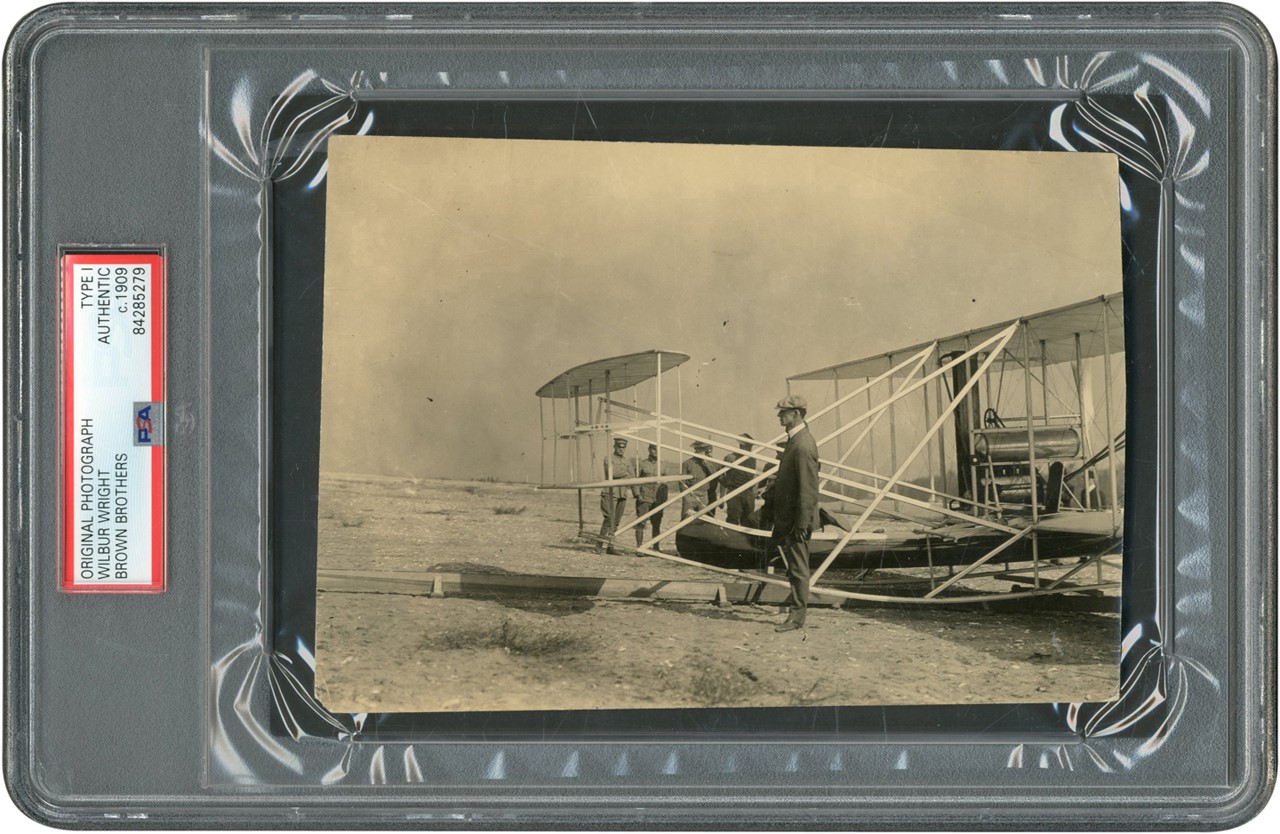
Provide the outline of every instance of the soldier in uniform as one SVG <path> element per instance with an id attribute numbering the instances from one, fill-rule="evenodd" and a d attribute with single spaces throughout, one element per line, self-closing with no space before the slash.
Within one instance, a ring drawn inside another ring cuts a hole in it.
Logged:
<path id="1" fill-rule="evenodd" d="M 809 540 L 818 522 L 819 464 L 817 445 L 805 421 L 807 402 L 802 396 L 790 395 L 776 403 L 779 424 L 786 430 L 788 437 L 779 461 L 771 496 L 773 522 L 770 546 L 783 554 L 792 591 L 790 611 L 785 621 L 776 627 L 776 631 L 790 631 L 804 628 L 809 598 L 810 565 L 809 560 Z"/>
<path id="2" fill-rule="evenodd" d="M 607 546 L 609 554 L 616 554 L 613 544 L 615 531 L 620 524 L 626 504 L 626 493 L 637 496 L 635 484 L 627 486 L 603 488 L 601 494 L 601 508 L 603 520 L 596 548 L 597 555 Z M 628 442 L 625 438 L 615 438 L 613 442 L 613 455 L 605 465 L 605 479 L 628 479 L 635 478 L 635 471 L 631 461 L 625 455 Z"/>
<path id="3" fill-rule="evenodd" d="M 754 510 L 757 490 L 754 485 L 727 501 L 726 519 L 729 523 L 745 526 L 749 524 L 749 518 Z M 725 467 L 719 481 L 721 488 L 727 495 L 753 479 L 753 473 L 732 467 Z M 753 449 L 753 438 L 745 432 L 738 446 L 743 452 L 732 452 L 723 459 L 729 463 L 734 463 L 755 470 L 755 459 L 746 454 Z"/>
<path id="4" fill-rule="evenodd" d="M 650 482 L 639 485 L 636 500 L 636 511 L 637 517 L 643 516 L 655 506 L 664 503 L 668 497 L 668 489 L 665 483 Z M 656 477 L 662 474 L 658 469 L 657 446 L 651 443 L 648 447 L 648 457 L 639 462 L 639 477 L 644 478 Z M 652 537 L 656 538 L 660 532 L 663 512 L 658 510 L 648 521 L 652 530 Z M 635 527 L 637 547 L 644 542 L 644 522 Z M 654 549 L 661 550 L 659 545 L 655 544 Z"/>
<path id="5" fill-rule="evenodd" d="M 714 480 L 684 494 L 682 501 L 682 518 L 686 518 L 703 509 L 714 499 Z M 682 469 L 683 474 L 690 476 L 691 480 L 686 483 L 686 487 L 696 484 L 709 477 L 712 473 L 709 460 L 699 457 L 691 457 L 684 462 Z M 709 457 L 712 451 L 712 445 L 704 441 L 694 441 L 691 445 L 695 454 Z"/>

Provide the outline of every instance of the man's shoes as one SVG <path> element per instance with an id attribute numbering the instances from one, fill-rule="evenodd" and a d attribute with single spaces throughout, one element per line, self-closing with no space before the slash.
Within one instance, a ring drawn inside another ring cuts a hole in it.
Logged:
<path id="1" fill-rule="evenodd" d="M 775 627 L 775 632 L 786 632 L 800 630 L 805 627 L 803 623 L 788 619 Z"/>

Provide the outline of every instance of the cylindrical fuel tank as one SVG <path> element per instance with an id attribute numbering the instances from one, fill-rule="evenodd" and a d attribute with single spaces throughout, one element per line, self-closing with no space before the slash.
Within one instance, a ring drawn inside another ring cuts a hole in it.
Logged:
<path id="1" fill-rule="evenodd" d="M 996 463 L 1023 462 L 1030 460 L 1030 448 L 1029 433 L 1025 427 L 1013 428 L 987 428 L 974 433 L 974 455 L 982 462 L 989 461 Z M 1035 427 L 1034 436 L 1037 460 L 1072 458 L 1079 455 L 1081 442 L 1078 430 L 1073 427 L 1049 427 Z"/>

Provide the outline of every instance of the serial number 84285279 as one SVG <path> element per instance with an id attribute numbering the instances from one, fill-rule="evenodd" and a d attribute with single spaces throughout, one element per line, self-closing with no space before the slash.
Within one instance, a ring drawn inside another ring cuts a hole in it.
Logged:
<path id="1" fill-rule="evenodd" d="M 127 309 L 131 319 L 132 335 L 146 335 L 147 303 L 147 284 L 148 270 L 141 266 L 128 267 L 119 266 L 114 269 L 114 293 L 118 299 L 127 299 Z M 127 310 L 121 309 L 122 314 Z"/>

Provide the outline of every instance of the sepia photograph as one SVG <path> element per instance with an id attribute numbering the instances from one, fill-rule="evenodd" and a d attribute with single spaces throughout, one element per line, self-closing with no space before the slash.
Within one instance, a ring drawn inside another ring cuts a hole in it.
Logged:
<path id="1" fill-rule="evenodd" d="M 332 712 L 362 713 L 1097 702 L 1116 699 L 1120 679 L 1127 368 L 1120 218 L 1130 203 L 1113 154 L 376 136 L 329 139 L 325 217 L 314 694 Z"/>

